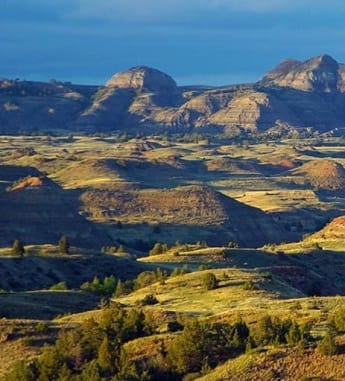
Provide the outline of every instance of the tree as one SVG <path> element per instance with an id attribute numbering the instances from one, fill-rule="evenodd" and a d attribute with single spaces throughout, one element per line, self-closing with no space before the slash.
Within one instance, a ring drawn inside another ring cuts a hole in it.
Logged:
<path id="1" fill-rule="evenodd" d="M 107 297 L 110 297 L 114 292 L 116 290 L 117 284 L 115 277 L 112 275 L 108 277 L 106 277 L 104 278 L 102 288 L 102 294 Z"/>
<path id="2" fill-rule="evenodd" d="M 125 250 L 122 244 L 118 247 L 117 252 L 118 253 L 125 253 Z"/>
<path id="3" fill-rule="evenodd" d="M 37 373 L 36 364 L 34 363 L 30 365 L 27 364 L 23 361 L 21 361 L 16 363 L 11 372 L 6 376 L 6 380 L 9 381 L 33 381 L 37 380 Z"/>
<path id="4" fill-rule="evenodd" d="M 320 354 L 327 355 L 332 355 L 336 354 L 337 350 L 333 335 L 329 332 L 331 331 L 327 331 L 326 335 L 324 336 L 322 340 L 319 341 L 317 346 L 317 350 Z"/>
<path id="5" fill-rule="evenodd" d="M 98 351 L 98 358 L 97 360 L 99 365 L 103 371 L 109 371 L 113 366 L 113 364 L 110 345 L 109 342 L 108 337 L 105 335 L 101 344 Z"/>
<path id="6" fill-rule="evenodd" d="M 292 322 L 292 323 L 287 334 L 285 336 L 287 343 L 293 345 L 298 343 L 301 339 L 301 334 L 300 329 L 297 323 L 296 322 Z"/>
<path id="7" fill-rule="evenodd" d="M 162 243 L 156 242 L 152 249 L 149 251 L 149 255 L 157 255 L 165 253 L 168 249 L 167 245 Z"/>
<path id="8" fill-rule="evenodd" d="M 345 332 L 345 306 L 341 306 L 337 307 L 332 316 L 330 320 L 334 327 L 338 332 Z"/>
<path id="9" fill-rule="evenodd" d="M 67 236 L 63 235 L 60 239 L 58 244 L 59 246 L 59 250 L 60 254 L 68 254 L 69 252 L 70 245 L 68 240 Z"/>
<path id="10" fill-rule="evenodd" d="M 203 286 L 208 290 L 212 290 L 217 288 L 218 284 L 218 282 L 215 275 L 212 273 L 207 273 L 203 278 Z"/>
<path id="11" fill-rule="evenodd" d="M 116 288 L 114 295 L 115 297 L 119 297 L 125 294 L 124 286 L 123 285 L 121 280 L 118 280 Z"/>
<path id="12" fill-rule="evenodd" d="M 25 252 L 25 249 L 22 242 L 20 240 L 16 240 L 13 242 L 12 251 L 12 255 L 19 256 L 23 256 Z"/>

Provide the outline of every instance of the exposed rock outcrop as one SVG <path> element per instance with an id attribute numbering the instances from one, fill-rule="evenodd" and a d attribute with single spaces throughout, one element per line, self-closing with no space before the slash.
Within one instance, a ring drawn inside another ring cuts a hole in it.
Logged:
<path id="1" fill-rule="evenodd" d="M 0 82 L 0 133 L 16 132 L 22 133 L 45 129 L 81 130 L 85 132 L 134 131 L 147 132 L 167 130 L 184 132 L 196 130 L 200 132 L 225 133 L 229 135 L 237 135 L 244 133 L 270 132 L 284 136 L 305 130 L 323 132 L 333 131 L 340 134 L 345 124 L 345 65 L 337 62 L 330 56 L 322 55 L 303 62 L 292 60 L 286 60 L 264 76 L 262 80 L 254 84 L 226 86 L 221 88 L 196 86 L 178 87 L 170 76 L 156 69 L 140 66 L 115 74 L 103 87 L 78 86 L 60 82 L 47 84 L 6 80 Z"/>
<path id="2" fill-rule="evenodd" d="M 274 69 L 266 74 L 263 78 L 262 82 L 266 85 L 275 85 L 283 87 L 290 87 L 298 90 L 307 91 L 319 91 L 324 92 L 345 91 L 345 78 L 344 73 L 345 69 L 344 65 L 339 64 L 331 57 L 327 55 L 322 55 L 303 62 L 292 60 L 287 60 L 283 62 Z"/>
<path id="3" fill-rule="evenodd" d="M 127 88 L 138 90 L 145 90 L 151 92 L 176 92 L 177 90 L 176 82 L 168 75 L 156 69 L 144 66 L 137 66 L 139 67 L 134 67 L 126 71 L 120 72 L 116 74 L 106 83 L 106 87 Z"/>

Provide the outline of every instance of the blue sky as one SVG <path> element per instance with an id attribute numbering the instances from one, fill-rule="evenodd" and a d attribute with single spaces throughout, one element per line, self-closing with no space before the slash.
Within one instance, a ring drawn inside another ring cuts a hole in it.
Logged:
<path id="1" fill-rule="evenodd" d="M 113 73 L 138 65 L 148 65 L 168 73 L 180 84 L 211 84 L 216 85 L 254 81 L 285 58 L 307 59 L 320 54 L 329 54 L 340 62 L 345 62 L 345 0 L 143 0 L 0 0 L 0 77 L 40 80 L 56 79 L 88 84 L 103 84 Z"/>

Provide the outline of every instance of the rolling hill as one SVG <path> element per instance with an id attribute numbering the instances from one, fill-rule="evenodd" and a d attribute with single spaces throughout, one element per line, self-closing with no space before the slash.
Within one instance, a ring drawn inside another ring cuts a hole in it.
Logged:
<path id="1" fill-rule="evenodd" d="M 15 166 L 0 166 L 0 179 L 2 187 L 0 189 L 0 222 L 1 226 L 0 243 L 5 246 L 11 245 L 14 240 L 19 239 L 26 244 L 37 244 L 58 242 L 59 238 L 64 234 L 69 236 L 73 245 L 87 247 L 100 247 L 111 242 L 105 233 L 97 229 L 78 212 L 78 197 L 75 193 L 64 190 L 51 180 L 34 168 Z M 17 185 L 10 187 L 15 179 Z M 32 180 L 36 178 L 36 183 L 33 187 Z M 35 175 L 30 177 L 28 174 Z"/>
<path id="2" fill-rule="evenodd" d="M 210 228 L 214 230 L 213 237 L 204 236 L 204 239 L 224 243 L 231 241 L 236 242 L 240 245 L 248 247 L 256 247 L 268 242 L 280 242 L 289 235 L 267 215 L 260 210 L 241 203 L 210 188 L 201 186 L 182 186 L 177 188 L 161 190 L 153 189 L 134 190 L 111 188 L 85 191 L 81 198 L 84 204 L 83 210 L 89 218 L 100 221 L 106 217 L 107 220 L 120 221 L 124 224 L 133 223 L 141 224 L 145 223 L 169 225 L 175 226 L 199 228 Z M 180 239 L 177 232 L 173 239 Z"/>

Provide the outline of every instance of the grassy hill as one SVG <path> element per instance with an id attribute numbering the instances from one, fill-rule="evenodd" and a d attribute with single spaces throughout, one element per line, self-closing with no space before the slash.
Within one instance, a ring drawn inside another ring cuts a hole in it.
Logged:
<path id="1" fill-rule="evenodd" d="M 205 240 L 214 242 L 225 243 L 229 241 L 233 241 L 245 246 L 259 246 L 266 242 L 275 242 L 283 240 L 288 234 L 268 216 L 258 209 L 250 207 L 207 187 L 195 186 L 189 186 L 163 190 L 149 189 L 132 191 L 131 190 L 107 189 L 88 191 L 84 193 L 81 199 L 84 204 L 84 209 L 92 219 L 102 220 L 106 219 L 119 220 L 124 223 L 149 223 L 199 228 L 211 228 L 215 231 L 222 232 L 222 237 L 213 237 L 204 236 Z M 180 239 L 179 235 L 175 232 L 174 239 Z M 252 234 L 248 235 L 249 230 Z"/>
<path id="2" fill-rule="evenodd" d="M 120 296 L 111 298 L 113 305 L 121 304 L 127 314 L 137 309 L 149 316 L 152 326 L 144 335 L 124 343 L 131 364 L 154 364 L 168 361 L 163 355 L 182 332 L 170 332 L 172 322 L 184 324 L 196 316 L 204 323 L 235 323 L 240 316 L 252 329 L 266 314 L 281 319 L 289 317 L 299 324 L 310 323 L 314 337 L 325 335 L 329 318 L 337 307 L 344 305 L 345 281 L 344 228 L 345 200 L 342 195 L 343 173 L 343 146 L 340 140 L 325 141 L 323 146 L 312 146 L 311 141 L 287 141 L 237 145 L 225 140 L 187 143 L 171 137 L 131 138 L 120 136 L 34 137 L 0 137 L 0 242 L 4 247 L 0 249 L 0 287 L 7 292 L 0 294 L 0 313 L 4 335 L 0 337 L 0 352 L 6 360 L 0 372 L 4 372 L 19 358 L 31 359 L 42 353 L 42 343 L 53 344 L 59 331 L 73 332 L 91 319 L 101 323 L 104 310 L 99 309 L 101 295 L 90 292 L 80 292 L 80 285 L 97 275 L 101 279 L 112 274 L 123 281 L 135 279 L 140 273 L 160 267 L 164 277 L 147 283 L 143 281 L 155 277 L 149 272 L 139 276 L 139 280 L 126 283 L 127 291 Z M 314 340 L 305 348 L 284 345 L 277 347 L 269 345 L 243 354 L 196 375 L 203 380 L 239 379 L 300 379 L 304 376 L 334 377 L 342 372 L 344 339 L 340 333 L 336 335 L 340 353 L 327 360 L 316 353 Z M 56 242 L 65 233 L 72 245 L 71 255 L 59 255 Z M 10 247 L 14 239 L 23 239 L 26 249 L 25 257 L 12 257 Z M 169 245 L 163 254 L 146 256 L 156 241 Z M 205 289 L 205 276 L 212 273 L 217 278 L 217 288 Z M 68 291 L 53 291 L 48 288 L 60 282 L 67 282 Z M 100 254 L 101 246 L 109 246 L 104 251 L 115 252 L 121 243 L 126 253 Z M 145 305 L 148 294 L 156 298 L 158 303 Z M 12 360 L 6 351 L 13 352 Z M 330 218 L 339 216 L 326 225 Z"/>
<path id="3" fill-rule="evenodd" d="M 311 186 L 318 189 L 335 191 L 338 190 L 342 190 L 345 184 L 345 170 L 343 166 L 335 161 L 331 160 L 321 159 L 323 160 L 312 160 L 304 164 L 298 168 L 291 171 L 293 174 L 299 176 L 303 176 L 307 182 L 309 182 Z"/>

